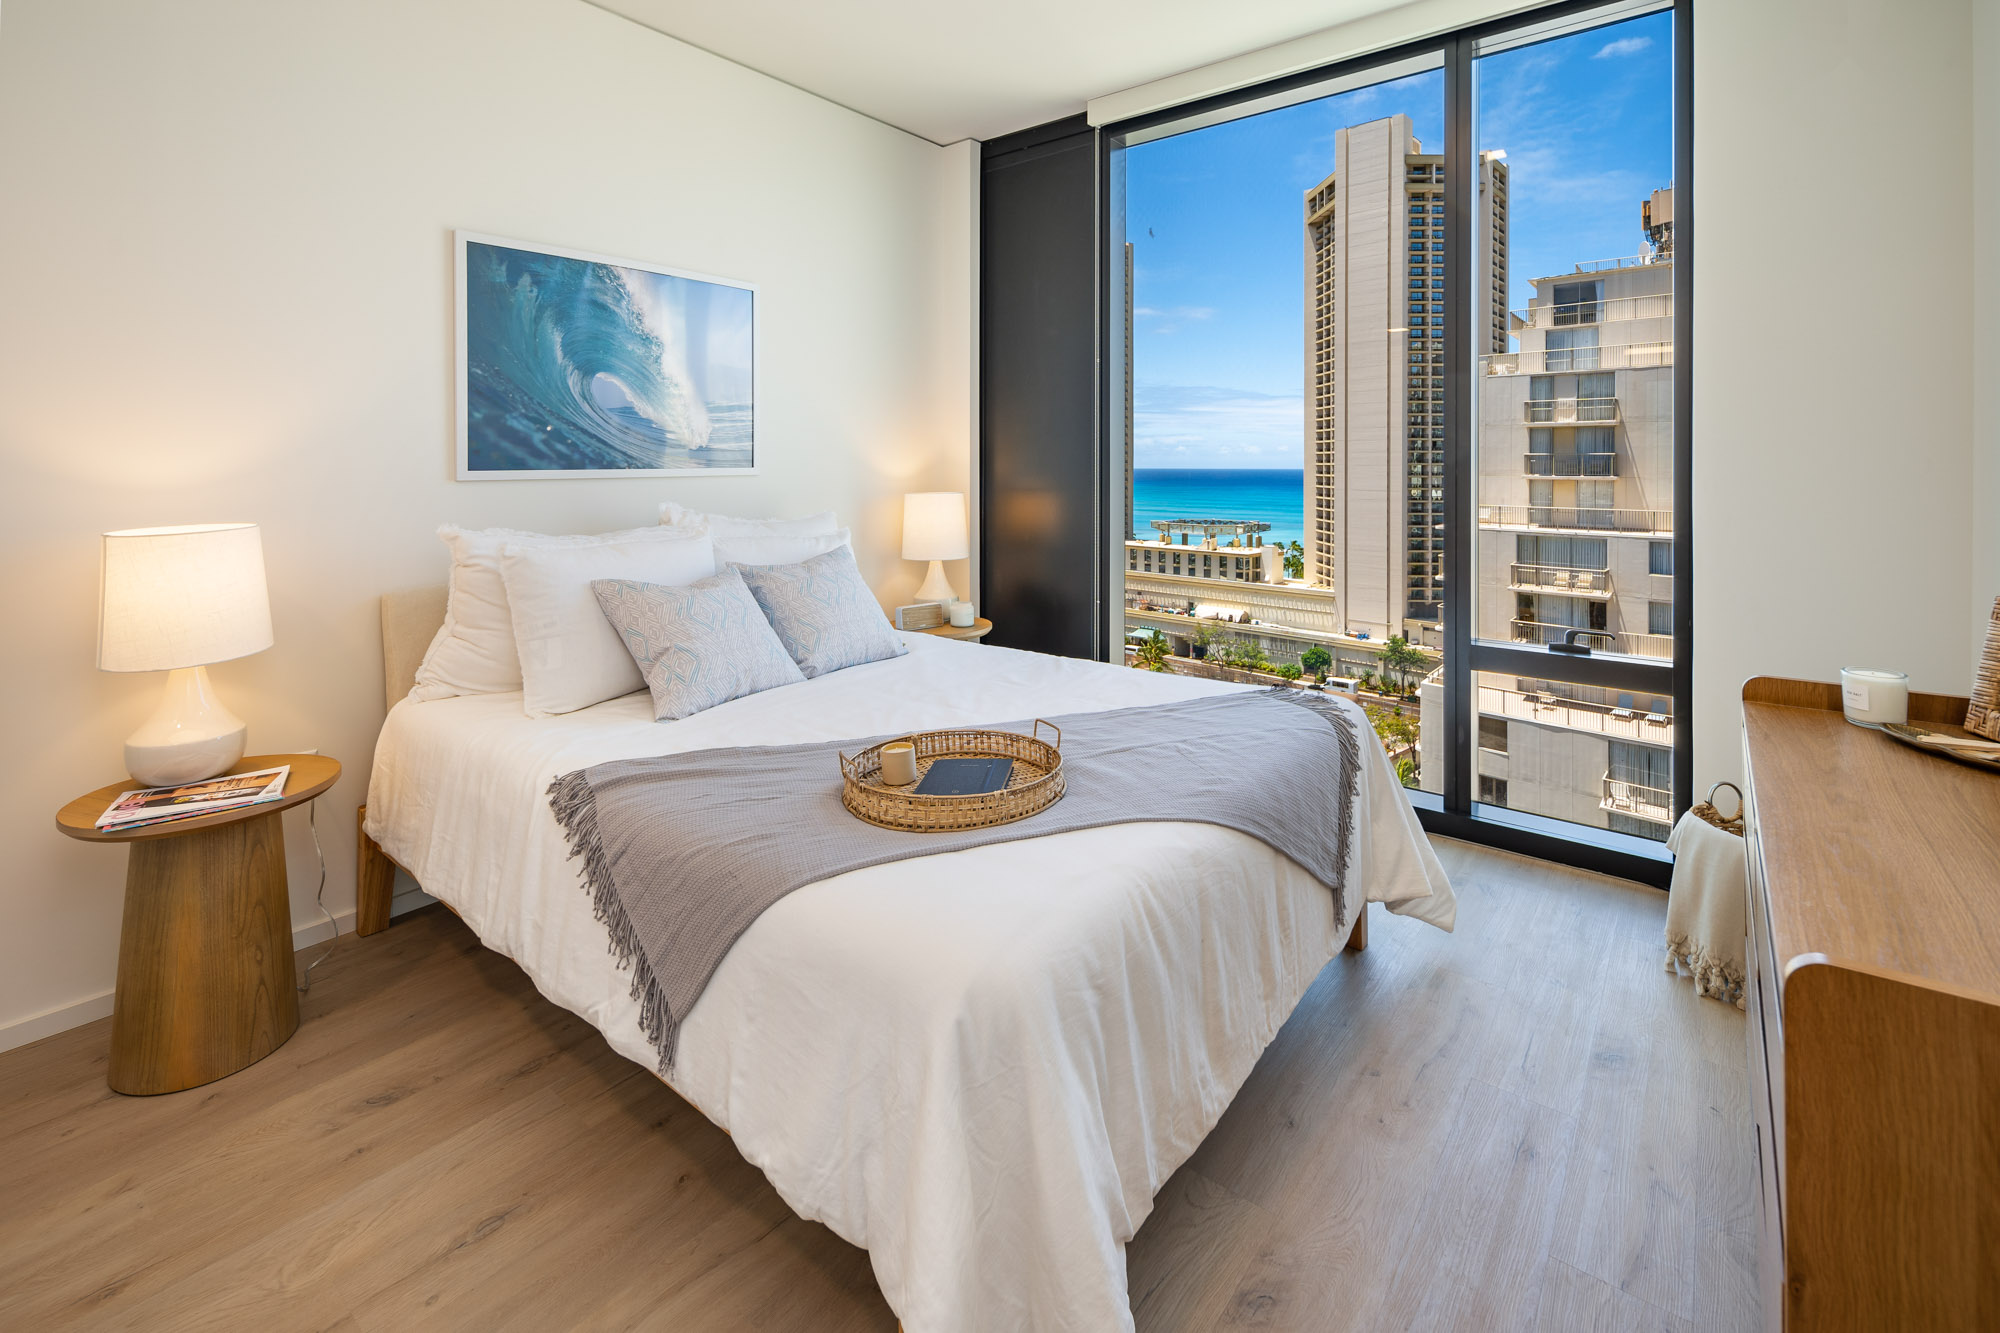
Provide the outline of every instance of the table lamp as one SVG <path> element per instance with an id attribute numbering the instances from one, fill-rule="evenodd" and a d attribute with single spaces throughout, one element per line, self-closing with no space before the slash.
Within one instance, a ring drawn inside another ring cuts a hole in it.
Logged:
<path id="1" fill-rule="evenodd" d="M 942 561 L 966 558 L 970 552 L 965 494 L 953 492 L 907 493 L 905 497 L 903 532 L 903 558 L 910 560 L 929 560 L 929 569 L 926 578 L 915 594 L 917 601 L 945 602 L 955 601 L 955 594 L 945 575 Z"/>
<path id="2" fill-rule="evenodd" d="M 149 787 L 193 782 L 222 773 L 243 757 L 247 725 L 218 701 L 204 667 L 268 649 L 273 641 L 259 527 L 254 524 L 204 524 L 104 532 L 97 667 L 114 672 L 169 671 L 159 708 L 125 741 L 125 763 L 131 776 Z"/>

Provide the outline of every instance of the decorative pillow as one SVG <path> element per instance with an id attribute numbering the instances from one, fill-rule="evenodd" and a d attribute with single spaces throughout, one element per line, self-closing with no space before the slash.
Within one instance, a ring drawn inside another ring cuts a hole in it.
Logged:
<path id="1" fill-rule="evenodd" d="M 500 567 L 503 551 L 509 543 L 559 546 L 592 544 L 646 535 L 669 536 L 673 533 L 652 527 L 596 535 L 556 536 L 502 528 L 475 531 L 445 524 L 437 531 L 452 557 L 446 616 L 419 668 L 409 698 L 419 702 L 463 695 L 506 692 L 522 689 L 522 675 Z"/>
<path id="2" fill-rule="evenodd" d="M 731 565 L 758 566 L 793 564 L 833 550 L 850 547 L 850 534 L 848 529 L 838 529 L 828 533 L 804 535 L 714 536 L 717 572 Z"/>
<path id="3" fill-rule="evenodd" d="M 650 688 L 657 721 L 677 720 L 736 698 L 804 679 L 737 571 L 727 570 L 687 584 L 672 587 L 628 580 L 596 580 L 590 586 L 605 620 L 614 630 Z"/>
<path id="4" fill-rule="evenodd" d="M 764 536 L 806 536 L 830 534 L 839 528 L 837 516 L 830 510 L 795 519 L 752 519 L 692 510 L 670 500 L 659 505 L 659 521 L 663 526 L 704 527 L 715 539 Z"/>
<path id="5" fill-rule="evenodd" d="M 641 673 L 601 611 L 591 585 L 599 579 L 622 579 L 657 585 L 687 584 L 714 575 L 713 545 L 707 535 L 657 527 L 643 530 L 643 537 L 581 545 L 508 544 L 502 558 L 502 571 L 521 667 L 524 712 L 537 719 L 573 711 L 644 688 Z"/>
<path id="6" fill-rule="evenodd" d="M 744 579 L 789 654 L 808 679 L 856 665 L 904 655 L 908 650 L 892 630 L 880 606 L 860 574 L 851 550 L 844 545 L 797 563 L 767 566 L 731 565 Z"/>

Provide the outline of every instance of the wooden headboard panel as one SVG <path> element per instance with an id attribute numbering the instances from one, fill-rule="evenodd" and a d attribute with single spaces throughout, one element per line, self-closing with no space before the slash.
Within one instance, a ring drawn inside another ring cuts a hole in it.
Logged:
<path id="1" fill-rule="evenodd" d="M 386 705 L 391 708 L 411 691 L 417 670 L 444 620 L 448 589 L 440 586 L 386 594 L 381 598 L 380 608 L 383 648 L 383 667 Z"/>

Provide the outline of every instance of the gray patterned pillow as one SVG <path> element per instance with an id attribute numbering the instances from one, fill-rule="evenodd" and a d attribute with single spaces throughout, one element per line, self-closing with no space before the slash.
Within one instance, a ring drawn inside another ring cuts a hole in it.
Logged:
<path id="1" fill-rule="evenodd" d="M 733 699 L 804 679 L 739 574 L 730 570 L 680 587 L 621 580 L 595 580 L 590 585 L 608 621 L 640 669 L 654 701 L 656 720 L 680 719 Z"/>
<path id="2" fill-rule="evenodd" d="M 755 566 L 732 563 L 730 568 L 740 574 L 787 650 L 807 679 L 852 666 L 903 655 L 908 651 L 891 628 L 881 608 L 859 572 L 850 548 L 844 545 L 794 564 Z"/>

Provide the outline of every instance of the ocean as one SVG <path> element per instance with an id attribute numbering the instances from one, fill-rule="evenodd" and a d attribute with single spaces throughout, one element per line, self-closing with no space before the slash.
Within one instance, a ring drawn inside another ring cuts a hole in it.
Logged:
<path id="1" fill-rule="evenodd" d="M 1151 537 L 1151 520 L 1198 519 L 1261 521 L 1273 525 L 1263 540 L 1281 544 L 1303 540 L 1303 469 L 1135 469 L 1133 485 L 1134 525 L 1139 536 Z"/>

